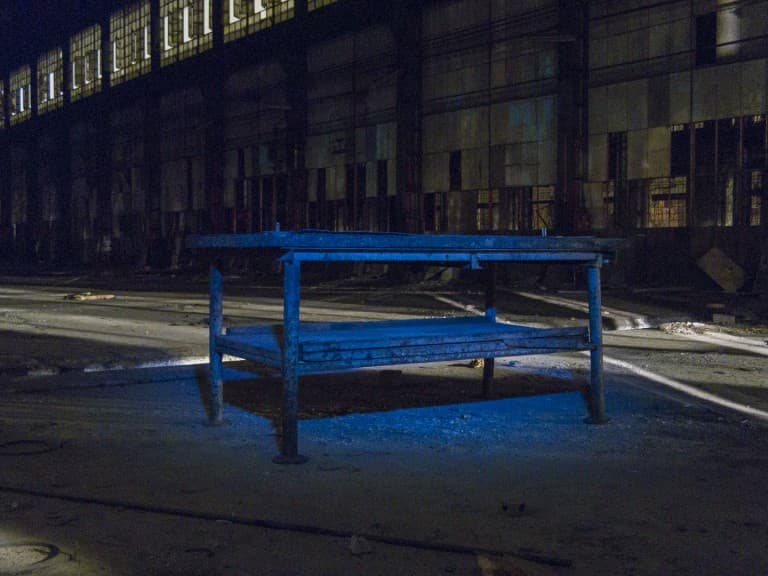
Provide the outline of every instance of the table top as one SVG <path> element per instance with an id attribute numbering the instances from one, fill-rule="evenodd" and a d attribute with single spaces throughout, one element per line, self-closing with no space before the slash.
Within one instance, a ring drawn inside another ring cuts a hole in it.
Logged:
<path id="1" fill-rule="evenodd" d="M 277 231 L 247 234 L 192 235 L 187 238 L 187 247 L 194 249 L 272 249 L 290 253 L 301 260 L 346 260 L 350 259 L 401 260 L 414 261 L 429 260 L 462 261 L 472 257 L 486 260 L 590 260 L 601 256 L 605 261 L 615 256 L 620 240 L 599 238 L 588 236 L 524 236 L 502 235 L 446 234 L 379 233 L 373 232 L 335 232 L 312 230 L 298 231 Z"/>

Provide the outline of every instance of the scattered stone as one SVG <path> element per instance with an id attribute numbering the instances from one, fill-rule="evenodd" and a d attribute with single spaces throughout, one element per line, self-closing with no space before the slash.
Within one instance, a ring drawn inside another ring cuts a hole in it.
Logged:
<path id="1" fill-rule="evenodd" d="M 349 544 L 349 549 L 352 554 L 356 556 L 364 555 L 373 553 L 373 547 L 371 543 L 365 538 L 357 535 L 353 535 L 350 539 Z"/>

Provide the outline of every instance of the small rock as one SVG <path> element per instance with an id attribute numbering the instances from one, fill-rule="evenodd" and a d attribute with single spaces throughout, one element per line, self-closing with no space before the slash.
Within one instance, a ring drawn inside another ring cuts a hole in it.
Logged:
<path id="1" fill-rule="evenodd" d="M 353 535 L 350 539 L 349 545 L 349 549 L 352 554 L 356 556 L 369 554 L 373 553 L 373 548 L 370 542 L 366 538 L 357 535 Z"/>

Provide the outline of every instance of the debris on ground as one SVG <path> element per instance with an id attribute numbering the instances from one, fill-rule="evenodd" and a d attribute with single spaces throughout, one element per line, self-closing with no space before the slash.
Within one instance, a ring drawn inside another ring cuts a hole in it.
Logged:
<path id="1" fill-rule="evenodd" d="M 356 535 L 352 535 L 349 542 L 349 549 L 352 555 L 358 556 L 365 555 L 373 553 L 373 547 L 371 543 L 365 538 L 361 536 Z"/>
<path id="2" fill-rule="evenodd" d="M 86 292 L 69 294 L 64 297 L 65 300 L 83 301 L 111 300 L 115 298 L 115 294 L 95 294 L 89 291 Z"/>

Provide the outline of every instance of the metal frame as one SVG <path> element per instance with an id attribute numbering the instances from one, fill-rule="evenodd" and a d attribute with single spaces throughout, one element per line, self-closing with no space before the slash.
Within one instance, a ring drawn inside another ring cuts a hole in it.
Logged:
<path id="1" fill-rule="evenodd" d="M 259 362 L 282 371 L 283 381 L 281 453 L 273 460 L 280 463 L 299 463 L 307 461 L 298 451 L 297 401 L 299 377 L 304 374 L 340 371 L 363 367 L 484 357 L 483 392 L 489 394 L 493 377 L 495 357 L 573 350 L 589 350 L 591 367 L 588 399 L 589 423 L 606 423 L 603 380 L 600 269 L 615 253 L 618 241 L 579 237 L 543 237 L 308 232 L 267 232 L 258 234 L 193 236 L 188 239 L 188 247 L 198 249 L 279 249 L 283 266 L 283 326 L 232 327 L 225 331 L 223 324 L 223 277 L 215 264 L 210 268 L 210 376 L 211 398 L 210 420 L 214 425 L 223 423 L 223 378 L 222 355 L 227 354 Z M 485 315 L 481 317 L 447 318 L 374 322 L 300 323 L 300 285 L 301 263 L 331 261 L 417 262 L 467 265 L 471 269 L 486 271 Z M 495 299 L 496 269 L 498 262 L 580 262 L 586 267 L 589 297 L 589 325 L 581 328 L 539 329 L 496 322 Z"/>

